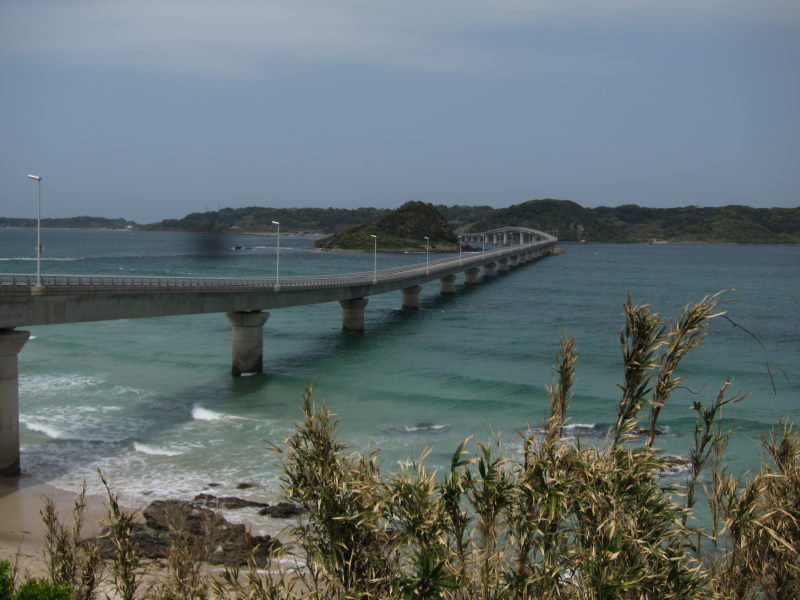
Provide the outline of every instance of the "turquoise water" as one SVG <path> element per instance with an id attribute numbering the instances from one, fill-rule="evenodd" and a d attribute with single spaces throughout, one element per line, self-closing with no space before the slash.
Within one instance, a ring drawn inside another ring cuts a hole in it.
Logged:
<path id="1" fill-rule="evenodd" d="M 264 374 L 240 378 L 230 377 L 230 328 L 223 314 L 214 314 L 37 327 L 20 356 L 22 464 L 24 472 L 72 490 L 85 478 L 92 490 L 98 490 L 97 468 L 102 469 L 130 503 L 160 497 L 189 497 L 219 482 L 218 494 L 233 494 L 239 481 L 258 482 L 268 497 L 278 496 L 275 456 L 265 450 L 265 440 L 278 442 L 292 431 L 305 383 L 313 380 L 316 397 L 340 417 L 339 435 L 356 450 L 377 450 L 387 470 L 433 446 L 429 464 L 444 467 L 456 445 L 469 435 L 485 441 L 497 434 L 513 449 L 518 446 L 517 431 L 540 424 L 548 413 L 545 386 L 553 380 L 552 367 L 562 333 L 575 336 L 579 354 L 576 388 L 569 414 L 574 431 L 598 441 L 614 415 L 622 373 L 618 338 L 626 293 L 665 315 L 676 315 L 684 304 L 723 289 L 736 288 L 724 296 L 724 308 L 735 322 L 758 336 L 767 352 L 748 334 L 721 319 L 714 323 L 708 341 L 684 363 L 685 387 L 675 392 L 660 421 L 669 430 L 657 443 L 668 452 L 686 455 L 692 439 L 692 400 L 712 401 L 725 378 L 733 378 L 732 390 L 750 393 L 749 399 L 725 409 L 724 424 L 732 433 L 728 461 L 735 472 L 758 468 L 758 438 L 782 418 L 800 421 L 800 317 L 796 287 L 800 277 L 800 248 L 778 246 L 604 245 L 565 245 L 566 254 L 531 263 L 467 289 L 459 276 L 456 297 L 440 297 L 433 282 L 422 290 L 420 311 L 402 311 L 399 292 L 371 297 L 365 313 L 365 335 L 342 334 L 338 303 L 273 310 L 265 327 Z M 274 276 L 276 238 L 272 236 L 207 236 L 186 234 L 45 230 L 43 272 L 209 276 Z M 371 271 L 373 255 L 315 251 L 312 237 L 281 237 L 281 275 Z M 0 272 L 34 272 L 35 230 L 0 230 Z M 378 268 L 425 261 L 424 254 L 379 254 Z"/>

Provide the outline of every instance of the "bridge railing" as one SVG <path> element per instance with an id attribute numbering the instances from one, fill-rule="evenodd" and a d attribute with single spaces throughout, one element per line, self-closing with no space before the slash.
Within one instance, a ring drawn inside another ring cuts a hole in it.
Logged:
<path id="1" fill-rule="evenodd" d="M 462 254 L 383 270 L 340 274 L 309 276 L 283 277 L 278 281 L 274 277 L 254 278 L 210 278 L 143 276 L 70 275 L 66 274 L 41 275 L 41 283 L 45 286 L 97 288 L 186 288 L 307 288 L 364 284 L 393 281 L 415 275 L 430 275 L 434 277 L 439 273 L 484 264 L 494 259 L 528 250 L 547 247 L 556 243 L 554 238 L 516 246 Z M 30 287 L 37 285 L 37 276 L 33 274 L 0 274 L 0 286 Z"/>

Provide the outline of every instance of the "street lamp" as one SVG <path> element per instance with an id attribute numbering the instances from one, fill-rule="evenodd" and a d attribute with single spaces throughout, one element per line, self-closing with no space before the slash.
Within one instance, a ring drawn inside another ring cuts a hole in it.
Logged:
<path id="1" fill-rule="evenodd" d="M 373 278 L 373 283 L 377 283 L 377 236 L 373 234 L 370 234 L 374 241 L 374 250 L 373 255 L 374 255 Z"/>
<path id="2" fill-rule="evenodd" d="M 482 238 L 482 253 L 485 253 L 486 238 L 486 234 L 484 233 L 481 234 Z"/>
<path id="3" fill-rule="evenodd" d="M 463 242 L 462 235 L 458 235 L 459 256 L 459 265 L 463 264 L 462 263 L 462 250 Z"/>
<path id="4" fill-rule="evenodd" d="M 276 262 L 276 287 L 279 286 L 279 266 L 280 244 L 280 224 L 278 221 L 272 220 L 272 224 L 277 225 L 277 239 Z"/>
<path id="5" fill-rule="evenodd" d="M 41 251 L 42 250 L 40 234 L 41 208 L 41 176 L 30 174 L 26 177 L 37 182 L 38 193 L 37 214 L 37 244 L 36 248 L 37 254 L 37 261 L 36 284 L 37 286 L 41 286 L 41 271 L 40 267 Z"/>
<path id="6" fill-rule="evenodd" d="M 426 241 L 426 274 L 429 274 L 429 237 L 427 236 L 423 236 Z"/>

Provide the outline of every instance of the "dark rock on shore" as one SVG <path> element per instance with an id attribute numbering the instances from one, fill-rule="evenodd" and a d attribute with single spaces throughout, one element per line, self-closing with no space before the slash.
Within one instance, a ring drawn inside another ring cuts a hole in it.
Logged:
<path id="1" fill-rule="evenodd" d="M 145 522 L 135 524 L 131 540 L 137 547 L 141 556 L 152 559 L 165 558 L 173 539 L 189 537 L 191 546 L 202 549 L 203 560 L 211 564 L 244 565 L 252 558 L 259 564 L 264 564 L 271 549 L 280 546 L 280 542 L 270 536 L 255 536 L 248 533 L 244 525 L 231 523 L 209 509 L 189 502 L 177 500 L 153 501 L 142 512 Z M 105 558 L 111 558 L 114 551 L 107 527 L 98 539 L 101 555 Z"/>
<path id="2" fill-rule="evenodd" d="M 266 506 L 260 510 L 258 514 L 264 516 L 269 516 L 275 518 L 290 518 L 304 513 L 306 511 L 299 505 L 288 502 L 279 502 L 277 505 Z"/>
<path id="3" fill-rule="evenodd" d="M 209 494 L 201 493 L 194 497 L 192 503 L 196 506 L 218 509 L 234 510 L 245 508 L 260 508 L 258 514 L 262 516 L 267 516 L 275 518 L 288 518 L 300 515 L 306 511 L 299 505 L 288 502 L 280 502 L 276 505 L 234 497 L 217 497 Z"/>
<path id="4" fill-rule="evenodd" d="M 202 493 L 194 497 L 192 501 L 195 505 L 211 508 L 233 510 L 231 509 L 252 508 L 264 508 L 269 506 L 267 503 L 248 500 L 233 496 L 223 497 L 219 497 L 208 494 Z"/>

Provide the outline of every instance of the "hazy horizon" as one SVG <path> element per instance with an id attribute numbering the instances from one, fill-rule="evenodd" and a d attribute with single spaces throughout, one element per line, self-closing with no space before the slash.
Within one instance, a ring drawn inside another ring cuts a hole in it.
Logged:
<path id="1" fill-rule="evenodd" d="M 650 207 L 745 205 L 757 207 L 797 207 L 800 197 L 800 4 L 786 0 L 722 0 L 665 2 L 520 0 L 380 3 L 351 0 L 324 2 L 173 0 L 146 2 L 130 0 L 7 0 L 0 5 L 0 72 L 5 92 L 0 99 L 0 213 L 15 218 L 36 217 L 36 185 L 26 174 L 42 175 L 43 217 L 87 215 L 151 222 L 224 207 L 396 207 L 409 200 L 446 204 L 509 206 L 535 198 L 566 198 L 588 207 L 634 204 Z"/>

